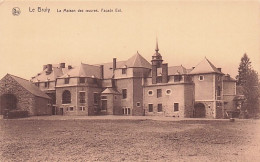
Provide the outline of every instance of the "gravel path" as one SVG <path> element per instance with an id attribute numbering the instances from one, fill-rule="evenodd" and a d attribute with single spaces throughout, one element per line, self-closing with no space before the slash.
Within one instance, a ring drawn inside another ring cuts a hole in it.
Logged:
<path id="1" fill-rule="evenodd" d="M 147 118 L 123 119 L 119 119 L 113 118 L 113 120 L 107 118 L 87 120 L 88 118 L 81 119 L 63 118 L 33 118 L 14 120 L 0 120 L 0 161 L 100 161 L 260 161 L 260 139 L 260 120 L 237 120 L 233 123 L 226 120 L 172 120 L 174 121 L 156 119 L 152 120 Z"/>

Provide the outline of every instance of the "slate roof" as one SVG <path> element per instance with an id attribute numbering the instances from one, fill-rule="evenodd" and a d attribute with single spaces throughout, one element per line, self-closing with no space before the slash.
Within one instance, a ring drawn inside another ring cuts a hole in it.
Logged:
<path id="1" fill-rule="evenodd" d="M 73 67 L 72 69 L 71 69 L 66 73 L 60 77 L 58 78 L 67 78 L 68 76 L 71 77 L 90 77 L 101 78 L 101 75 L 100 66 L 91 65 L 82 63 L 81 62 L 80 66 Z"/>
<path id="2" fill-rule="evenodd" d="M 218 70 L 206 57 L 188 74 L 198 74 L 209 73 L 213 73 L 224 74 Z"/>
<path id="3" fill-rule="evenodd" d="M 34 95 L 40 97 L 50 99 L 50 97 L 42 91 L 39 88 L 29 81 L 25 79 L 9 74 L 6 75 L 8 75 L 13 79 L 20 85 L 26 89 L 28 91 Z"/>
<path id="4" fill-rule="evenodd" d="M 130 58 L 126 61 L 125 62 L 123 66 L 120 68 L 124 68 L 124 66 L 129 67 L 140 67 L 147 68 L 151 69 L 151 64 L 143 57 L 137 52 L 137 53 Z"/>
<path id="5" fill-rule="evenodd" d="M 104 79 L 108 79 L 113 77 L 113 71 L 112 66 L 113 68 L 113 62 L 109 62 L 107 63 L 97 64 L 99 65 L 103 65 L 104 67 Z M 118 61 L 116 62 L 117 66 L 118 67 L 122 67 L 123 66 L 125 61 Z"/>
<path id="6" fill-rule="evenodd" d="M 137 52 L 138 53 L 132 56 L 132 57 L 125 61 L 118 61 L 116 62 L 116 66 L 117 68 L 121 68 L 138 67 L 151 68 L 151 64 Z M 107 62 L 109 63 L 96 64 L 99 65 L 104 65 L 104 79 L 112 78 L 113 76 L 113 71 L 112 66 L 113 68 L 113 62 Z"/>
<path id="7" fill-rule="evenodd" d="M 168 75 L 176 75 L 181 74 L 179 75 L 186 74 L 187 74 L 187 69 L 181 65 L 182 66 L 174 66 L 168 67 Z"/>
<path id="8" fill-rule="evenodd" d="M 112 88 L 107 88 L 101 93 L 104 94 L 121 94 L 116 90 L 115 90 Z"/>
<path id="9" fill-rule="evenodd" d="M 237 81 L 233 78 L 229 76 L 231 75 L 225 75 L 223 81 L 231 82 L 235 82 Z"/>
<path id="10" fill-rule="evenodd" d="M 168 75 L 180 75 L 187 74 L 187 72 L 186 68 L 181 65 L 182 66 L 174 66 L 168 67 Z M 157 68 L 157 75 L 160 76 L 161 76 L 162 72 L 162 68 Z"/>
<path id="11" fill-rule="evenodd" d="M 37 76 L 32 77 L 31 81 L 34 82 L 42 82 L 51 81 L 55 81 L 57 77 L 59 77 L 66 73 L 68 70 L 68 68 L 60 68 L 59 65 L 53 64 L 52 65 L 52 72 L 49 74 L 48 75 L 46 74 L 47 68 L 41 72 L 36 75 Z"/>

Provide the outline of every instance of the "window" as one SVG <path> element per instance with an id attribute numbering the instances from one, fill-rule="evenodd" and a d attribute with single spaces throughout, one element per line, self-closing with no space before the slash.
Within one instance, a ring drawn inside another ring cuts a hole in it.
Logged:
<path id="1" fill-rule="evenodd" d="M 161 76 L 157 76 L 157 83 L 162 83 L 162 77 Z"/>
<path id="2" fill-rule="evenodd" d="M 182 76 L 180 75 L 175 75 L 174 78 L 174 82 L 180 82 L 182 80 Z"/>
<path id="3" fill-rule="evenodd" d="M 85 103 L 85 92 L 79 92 L 79 95 L 80 103 Z"/>
<path id="4" fill-rule="evenodd" d="M 94 93 L 94 104 L 97 105 L 99 100 L 99 94 L 98 93 Z"/>
<path id="5" fill-rule="evenodd" d="M 140 107 L 141 106 L 140 102 L 137 102 L 136 105 L 138 107 Z"/>
<path id="6" fill-rule="evenodd" d="M 129 108 L 124 108 L 126 107 L 122 108 L 122 113 L 125 115 L 129 115 L 131 113 L 131 109 Z"/>
<path id="7" fill-rule="evenodd" d="M 220 96 L 221 94 L 221 87 L 219 85 L 217 88 L 217 96 Z"/>
<path id="8" fill-rule="evenodd" d="M 69 84 L 69 79 L 71 78 L 65 78 L 64 82 L 65 84 Z"/>
<path id="9" fill-rule="evenodd" d="M 179 111 L 179 103 L 174 103 L 174 111 Z"/>
<path id="10" fill-rule="evenodd" d="M 162 104 L 158 104 L 158 112 L 162 112 Z"/>
<path id="11" fill-rule="evenodd" d="M 200 75 L 199 78 L 200 81 L 203 81 L 204 80 L 204 76 Z"/>
<path id="12" fill-rule="evenodd" d="M 101 96 L 101 99 L 107 99 L 107 96 Z"/>
<path id="13" fill-rule="evenodd" d="M 153 104 L 148 104 L 148 110 L 149 112 L 153 112 Z"/>
<path id="14" fill-rule="evenodd" d="M 80 106 L 79 109 L 81 111 L 85 111 L 85 107 L 84 106 Z"/>
<path id="15" fill-rule="evenodd" d="M 220 102 L 216 102 L 216 106 L 218 107 L 222 106 L 222 103 Z"/>
<path id="16" fill-rule="evenodd" d="M 122 70 L 122 74 L 126 74 L 126 70 L 128 69 L 124 68 Z"/>
<path id="17" fill-rule="evenodd" d="M 49 88 L 49 82 L 45 82 L 45 88 Z"/>
<path id="18" fill-rule="evenodd" d="M 152 96 L 153 95 L 153 91 L 151 90 L 149 90 L 148 93 L 149 96 Z"/>
<path id="19" fill-rule="evenodd" d="M 82 78 L 79 78 L 80 83 L 85 83 L 85 78 L 81 77 Z"/>
<path id="20" fill-rule="evenodd" d="M 125 99 L 127 98 L 127 89 L 122 89 L 122 93 L 123 97 L 122 95 L 123 99 Z"/>
<path id="21" fill-rule="evenodd" d="M 170 95 L 172 91 L 169 89 L 166 90 L 166 95 Z"/>
<path id="22" fill-rule="evenodd" d="M 162 89 L 157 89 L 157 98 L 162 97 Z"/>
<path id="23" fill-rule="evenodd" d="M 97 84 L 97 78 L 92 78 L 93 84 Z"/>
<path id="24" fill-rule="evenodd" d="M 65 90 L 62 95 L 62 104 L 66 104 L 71 103 L 71 95 L 70 91 L 66 90 Z"/>
<path id="25" fill-rule="evenodd" d="M 74 109 L 74 107 L 70 107 L 70 111 L 73 111 Z"/>

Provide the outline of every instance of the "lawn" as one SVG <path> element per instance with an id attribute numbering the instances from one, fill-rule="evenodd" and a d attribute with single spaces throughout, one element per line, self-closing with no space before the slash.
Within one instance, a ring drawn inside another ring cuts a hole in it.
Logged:
<path id="1" fill-rule="evenodd" d="M 213 120 L 209 121 L 201 120 L 165 121 L 143 120 L 78 120 L 0 120 L 0 161 L 259 161 L 260 157 L 259 147 L 259 126 L 260 122 L 257 120 L 238 120 L 234 122 Z"/>

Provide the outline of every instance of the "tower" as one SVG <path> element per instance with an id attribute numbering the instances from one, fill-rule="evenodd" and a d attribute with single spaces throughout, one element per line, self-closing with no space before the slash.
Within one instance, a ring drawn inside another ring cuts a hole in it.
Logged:
<path id="1" fill-rule="evenodd" d="M 152 84 L 163 83 L 167 83 L 168 81 L 168 64 L 163 64 L 163 62 L 161 54 L 159 52 L 158 41 L 156 38 L 156 44 L 155 53 L 152 57 L 152 61 L 151 59 L 152 65 Z M 161 76 L 157 76 L 157 69 L 159 68 L 163 69 L 162 70 Z"/>
<path id="2" fill-rule="evenodd" d="M 158 45 L 158 41 L 156 38 L 156 46 L 154 55 L 152 57 L 152 61 L 151 59 L 152 65 L 156 65 L 157 68 L 160 68 L 162 66 L 162 62 L 163 62 L 161 54 L 160 55 Z"/>

